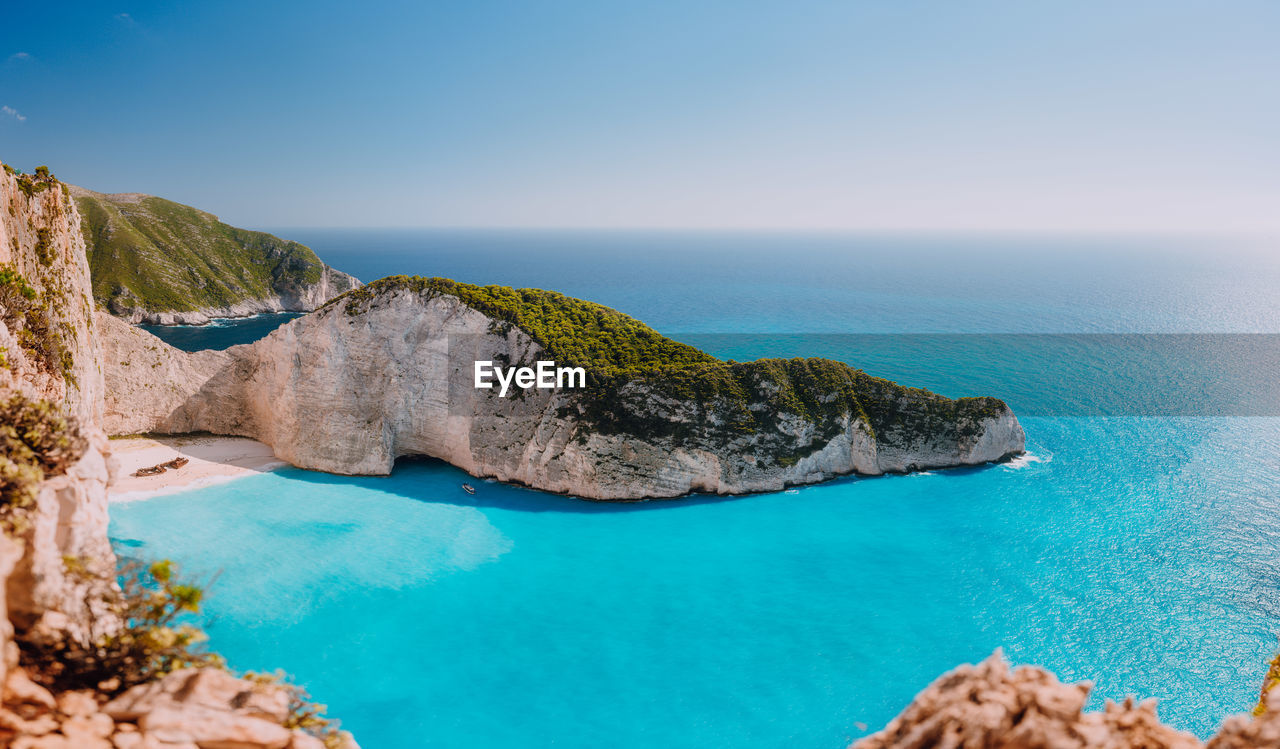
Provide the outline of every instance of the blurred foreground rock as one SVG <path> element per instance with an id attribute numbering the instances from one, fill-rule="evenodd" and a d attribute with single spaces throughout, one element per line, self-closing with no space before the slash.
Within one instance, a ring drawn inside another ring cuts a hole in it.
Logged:
<path id="1" fill-rule="evenodd" d="M 1035 666 L 1009 667 L 999 650 L 979 665 L 965 665 L 945 674 L 921 692 L 906 709 L 881 731 L 855 742 L 850 749 L 1200 749 L 1255 749 L 1280 746 L 1280 705 L 1255 719 L 1241 715 L 1226 719 L 1220 732 L 1205 745 L 1195 736 L 1174 729 L 1158 721 L 1154 700 L 1115 702 L 1108 700 L 1102 711 L 1083 712 L 1092 686 L 1089 682 L 1063 684 L 1052 673 Z"/>
<path id="2" fill-rule="evenodd" d="M 156 681 L 134 687 L 108 702 L 91 690 L 65 692 L 56 696 L 28 678 L 23 668 L 10 669 L 3 687 L 3 705 L 0 709 L 0 746 L 15 749 L 325 749 L 325 742 L 298 729 L 286 727 L 290 714 L 289 693 L 280 685 L 237 678 L 215 668 L 180 670 Z M 334 749 L 360 749 L 349 734 L 341 734 Z"/>

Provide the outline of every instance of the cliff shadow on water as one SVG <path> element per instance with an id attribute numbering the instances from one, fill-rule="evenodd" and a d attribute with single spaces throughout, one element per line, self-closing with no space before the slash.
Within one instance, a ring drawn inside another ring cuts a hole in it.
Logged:
<path id="1" fill-rule="evenodd" d="M 350 476 L 292 468 L 280 469 L 290 480 L 318 486 L 361 486 L 414 501 L 463 507 L 487 508 L 530 513 L 608 514 L 659 511 L 730 502 L 808 490 L 816 486 L 800 486 L 782 491 L 726 495 L 696 492 L 677 497 L 620 501 L 603 501 L 547 491 L 519 484 L 488 479 L 480 480 L 440 459 L 424 456 L 408 456 L 397 460 L 389 476 Z M 877 475 L 847 475 L 833 478 L 817 486 L 836 488 L 869 481 L 910 480 L 915 474 L 888 473 Z M 1003 463 L 989 463 L 977 466 L 964 466 L 931 470 L 926 475 L 937 474 L 959 479 L 991 471 L 1003 470 Z M 474 495 L 466 493 L 460 486 L 467 482 L 477 490 Z M 423 485 L 426 478 L 432 479 L 429 485 Z"/>

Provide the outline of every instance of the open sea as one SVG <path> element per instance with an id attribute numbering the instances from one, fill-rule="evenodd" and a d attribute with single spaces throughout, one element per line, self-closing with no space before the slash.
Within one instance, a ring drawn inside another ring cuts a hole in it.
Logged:
<path id="1" fill-rule="evenodd" d="M 1229 714 L 1250 710 L 1280 633 L 1280 384 L 1280 246 L 1221 240 L 929 237 L 631 232 L 355 231 L 278 230 L 314 248 L 327 263 L 367 281 L 396 272 L 553 289 L 609 305 L 726 359 L 820 354 L 951 396 L 994 395 L 1011 403 L 1028 433 L 1028 456 L 1009 464 L 906 476 L 843 479 L 779 494 L 603 505 L 486 482 L 470 497 L 458 489 L 466 474 L 435 460 L 403 461 L 390 478 L 342 477 L 291 469 L 112 508 L 112 537 L 122 557 L 175 559 L 188 574 L 212 580 L 202 618 L 214 647 L 238 669 L 287 670 L 371 749 L 429 747 L 839 747 L 882 726 L 940 673 L 1001 648 L 1013 662 L 1042 664 L 1066 680 L 1093 679 L 1096 698 L 1157 697 L 1163 719 L 1205 737 Z M 222 347 L 255 339 L 288 318 L 267 316 L 215 326 L 160 331 L 182 348 Z"/>

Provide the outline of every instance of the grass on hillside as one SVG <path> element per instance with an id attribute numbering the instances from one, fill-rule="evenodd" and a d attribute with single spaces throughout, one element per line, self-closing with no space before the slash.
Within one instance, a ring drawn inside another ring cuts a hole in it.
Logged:
<path id="1" fill-rule="evenodd" d="M 96 301 L 114 311 L 136 308 L 154 312 L 187 311 L 212 307 L 227 307 L 243 301 L 296 292 L 320 280 L 324 265 L 307 246 L 262 232 L 244 230 L 220 222 L 214 215 L 162 198 L 81 193 L 75 198 L 82 217 Z"/>

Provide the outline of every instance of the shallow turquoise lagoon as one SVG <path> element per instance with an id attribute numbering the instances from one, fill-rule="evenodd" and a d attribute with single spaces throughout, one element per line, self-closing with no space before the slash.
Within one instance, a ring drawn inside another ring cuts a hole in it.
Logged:
<path id="1" fill-rule="evenodd" d="M 886 722 L 938 673 L 1002 647 L 1014 661 L 1042 663 L 1067 679 L 1095 678 L 1098 697 L 1158 696 L 1165 719 L 1205 735 L 1226 715 L 1250 708 L 1280 621 L 1280 446 L 1275 418 L 1166 419 L 1122 418 L 1026 418 L 1032 459 L 1015 464 L 905 476 L 841 480 L 789 493 L 606 506 L 489 483 L 472 498 L 458 489 L 465 474 L 438 462 L 402 462 L 390 478 L 345 478 L 290 469 L 178 495 L 113 507 L 112 536 L 125 556 L 175 558 L 192 574 L 214 577 L 205 618 L 213 645 L 240 669 L 286 668 L 372 749 L 425 746 L 835 747 Z"/>

